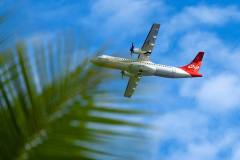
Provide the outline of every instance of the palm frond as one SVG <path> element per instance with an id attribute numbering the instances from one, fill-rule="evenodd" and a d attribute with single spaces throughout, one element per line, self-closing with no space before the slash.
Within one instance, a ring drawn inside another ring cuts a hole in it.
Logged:
<path id="1" fill-rule="evenodd" d="M 146 137 L 138 133 L 139 130 L 147 127 L 144 123 L 127 119 L 127 117 L 138 118 L 145 115 L 144 111 L 133 109 L 125 109 L 113 108 L 105 106 L 98 106 L 96 98 L 102 92 L 98 86 L 104 82 L 109 81 L 109 76 L 101 70 L 90 65 L 86 59 L 82 58 L 82 54 L 76 51 L 76 46 L 71 37 L 57 37 L 57 43 L 50 42 L 27 46 L 22 43 L 0 55 L 0 155 L 0 159 L 40 159 L 90 159 L 146 159 L 147 154 L 144 152 L 147 148 L 142 146 L 147 142 Z M 76 57 L 79 58 L 76 62 Z"/>

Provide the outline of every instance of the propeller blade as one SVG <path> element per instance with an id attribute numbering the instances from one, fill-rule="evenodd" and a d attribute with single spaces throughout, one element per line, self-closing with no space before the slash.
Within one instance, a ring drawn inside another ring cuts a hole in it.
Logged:
<path id="1" fill-rule="evenodd" d="M 134 51 L 134 46 L 133 41 L 130 48 L 131 55 Z"/>
<path id="2" fill-rule="evenodd" d="M 124 71 L 121 71 L 122 79 L 124 78 Z"/>

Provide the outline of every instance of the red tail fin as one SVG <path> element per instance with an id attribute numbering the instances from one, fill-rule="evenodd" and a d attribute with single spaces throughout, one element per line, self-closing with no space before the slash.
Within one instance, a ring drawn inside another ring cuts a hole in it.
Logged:
<path id="1" fill-rule="evenodd" d="M 198 72 L 201 66 L 203 57 L 204 56 L 204 52 L 200 51 L 202 52 L 199 52 L 192 62 L 190 64 L 180 67 L 182 69 L 187 72 L 193 77 L 201 77 L 203 76 L 199 73 Z"/>

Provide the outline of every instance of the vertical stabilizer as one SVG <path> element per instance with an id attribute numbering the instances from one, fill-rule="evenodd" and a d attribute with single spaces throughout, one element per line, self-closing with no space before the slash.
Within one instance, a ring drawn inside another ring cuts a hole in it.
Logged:
<path id="1" fill-rule="evenodd" d="M 200 51 L 197 55 L 192 61 L 190 64 L 180 67 L 182 69 L 187 72 L 193 77 L 202 77 L 202 75 L 198 72 L 202 64 L 202 60 L 204 55 L 204 52 Z"/>

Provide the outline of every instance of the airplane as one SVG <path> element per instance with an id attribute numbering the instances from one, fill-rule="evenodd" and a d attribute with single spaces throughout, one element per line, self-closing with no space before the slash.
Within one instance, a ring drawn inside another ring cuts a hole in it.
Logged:
<path id="1" fill-rule="evenodd" d="M 198 52 L 195 58 L 188 64 L 181 67 L 176 67 L 153 63 L 150 59 L 150 56 L 155 45 L 156 40 L 157 36 L 160 26 L 160 24 L 154 23 L 151 28 L 141 48 L 135 48 L 133 42 L 130 49 L 130 54 L 136 54 L 139 56 L 136 60 L 110 56 L 108 55 L 101 55 L 94 58 L 91 61 L 93 64 L 104 67 L 109 68 L 121 70 L 122 77 L 126 76 L 130 77 L 125 91 L 124 96 L 130 98 L 133 94 L 142 76 L 156 76 L 168 78 L 189 78 L 200 77 L 204 76 L 198 72 L 201 66 L 204 53 L 203 51 Z"/>

